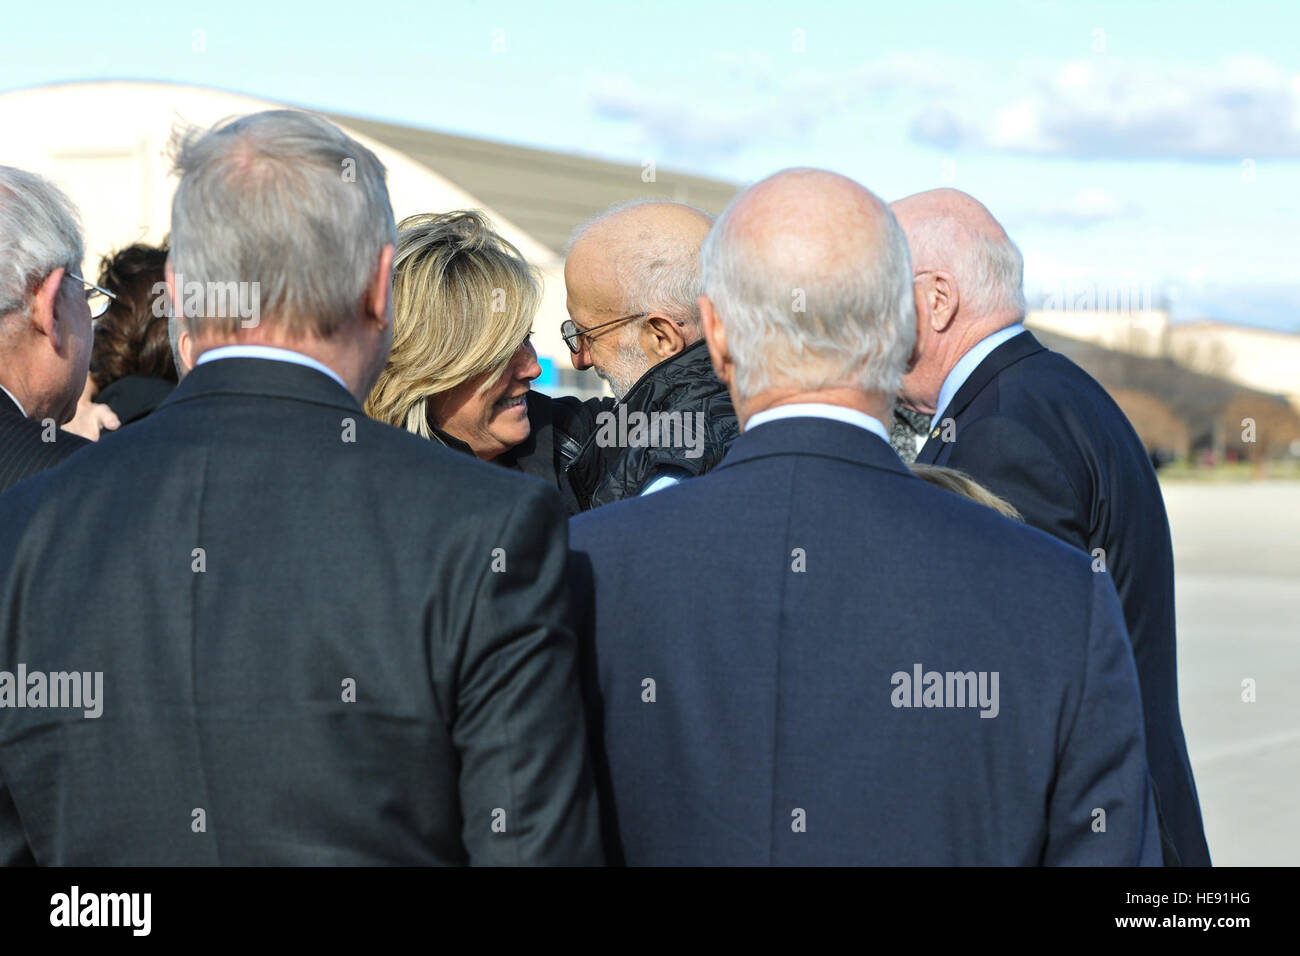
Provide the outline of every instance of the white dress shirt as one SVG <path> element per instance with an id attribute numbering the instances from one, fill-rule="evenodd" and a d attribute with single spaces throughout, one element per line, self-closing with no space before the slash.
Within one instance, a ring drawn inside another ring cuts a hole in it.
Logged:
<path id="1" fill-rule="evenodd" d="M 750 415 L 745 424 L 745 432 L 767 421 L 775 421 L 781 419 L 829 419 L 866 429 L 888 445 L 889 433 L 879 419 L 872 418 L 863 411 L 838 405 L 828 405 L 822 402 L 799 402 L 794 405 L 781 405 Z M 640 494 L 653 494 L 678 483 L 686 476 L 686 472 L 664 470 L 656 475 L 651 483 L 646 485 Z"/>
<path id="2" fill-rule="evenodd" d="M 936 412 L 931 420 L 931 429 L 941 423 L 943 415 L 952 399 L 983 360 L 1003 343 L 1025 331 L 1024 325 L 1018 323 L 993 333 L 986 337 L 965 353 L 947 375 L 942 385 L 936 405 Z"/>
<path id="3" fill-rule="evenodd" d="M 889 440 L 888 432 L 879 420 L 860 411 L 842 406 L 822 403 L 797 403 L 775 407 L 752 415 L 744 427 L 746 431 L 766 422 L 795 417 L 813 417 L 839 421 L 862 428 L 876 435 L 888 444 Z M 687 473 L 665 470 L 657 475 L 640 494 L 646 495 L 679 483 Z"/>
<path id="4" fill-rule="evenodd" d="M 761 424 L 776 420 L 797 417 L 811 417 L 835 420 L 860 427 L 876 435 L 888 444 L 889 440 L 889 432 L 879 420 L 863 412 L 842 406 L 823 403 L 796 403 L 773 407 L 752 415 L 746 423 L 744 431 L 747 431 Z"/>
<path id="5" fill-rule="evenodd" d="M 211 349 L 202 353 L 195 362 L 196 367 L 211 361 L 229 358 L 253 358 L 280 361 L 312 368 L 330 377 L 347 391 L 347 386 L 339 375 L 332 369 L 315 359 L 292 350 L 260 345 L 232 345 Z"/>

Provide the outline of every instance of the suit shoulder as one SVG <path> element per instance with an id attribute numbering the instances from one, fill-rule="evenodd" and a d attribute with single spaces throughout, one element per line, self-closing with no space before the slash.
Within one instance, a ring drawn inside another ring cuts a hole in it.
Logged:
<path id="1" fill-rule="evenodd" d="M 1122 415 L 1104 387 L 1084 369 L 1066 356 L 1045 348 L 1004 369 L 996 378 L 999 406 L 1009 411 L 1024 409 L 1060 408 L 1064 405 L 1078 409 L 1081 398 L 1087 398 L 1091 409 Z"/>
<path id="2" fill-rule="evenodd" d="M 509 468 L 482 461 L 465 453 L 448 448 L 440 443 L 364 416 L 357 416 L 357 443 L 364 447 L 368 465 L 387 473 L 393 481 L 413 484 L 421 494 L 428 494 L 436 481 L 453 487 L 465 505 L 479 500 L 501 502 L 510 505 L 522 497 L 537 501 L 554 497 L 557 508 L 563 511 L 557 493 L 541 479 Z"/>
<path id="3" fill-rule="evenodd" d="M 7 458 L 17 461 L 28 461 L 46 467 L 63 460 L 80 450 L 95 444 L 89 440 L 60 428 L 54 428 L 52 421 L 47 425 L 35 420 L 7 415 L 0 419 L 0 434 L 3 438 Z"/>
<path id="4" fill-rule="evenodd" d="M 1089 556 L 1040 529 L 1000 514 L 988 507 L 942 489 L 927 485 L 919 491 L 927 499 L 918 510 L 917 520 L 929 524 L 922 533 L 944 542 L 944 547 L 983 561 L 995 562 L 995 568 L 1000 571 L 1010 568 L 1022 579 L 1027 575 L 1049 577 L 1091 571 Z"/>

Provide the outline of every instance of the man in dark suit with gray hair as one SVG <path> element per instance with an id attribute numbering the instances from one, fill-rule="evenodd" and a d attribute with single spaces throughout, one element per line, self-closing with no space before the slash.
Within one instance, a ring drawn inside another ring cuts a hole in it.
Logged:
<path id="1" fill-rule="evenodd" d="M 1118 600 L 1106 576 L 1091 573 L 1087 558 L 1053 539 L 912 476 L 890 447 L 884 425 L 915 344 L 915 304 L 907 241 L 889 209 L 860 185 L 832 173 L 797 168 L 765 179 L 732 202 L 704 243 L 701 314 L 713 366 L 730 391 L 744 430 L 720 466 L 701 478 L 572 519 L 574 586 L 585 614 L 586 675 L 608 853 L 630 864 L 1159 864 L 1160 849 L 1146 767 L 1138 685 Z"/>
<path id="2" fill-rule="evenodd" d="M 86 291 L 94 288 L 77 275 L 85 250 L 76 208 L 57 186 L 35 173 L 0 165 L 0 493 L 28 477 L 61 462 L 90 442 L 59 427 L 72 420 L 86 378 L 93 336 Z"/>
<path id="3" fill-rule="evenodd" d="M 179 142 L 168 281 L 195 357 L 194 369 L 151 417 L 0 500 L 0 672 L 93 675 L 100 715 L 13 683 L 0 711 L 0 864 L 581 864 L 601 862 L 595 800 L 587 761 L 564 577 L 567 544 L 562 503 L 544 484 L 481 463 L 367 418 L 360 407 L 384 364 L 392 341 L 391 268 L 396 233 L 382 166 L 371 152 L 319 116 L 279 110 L 239 118 Z"/>

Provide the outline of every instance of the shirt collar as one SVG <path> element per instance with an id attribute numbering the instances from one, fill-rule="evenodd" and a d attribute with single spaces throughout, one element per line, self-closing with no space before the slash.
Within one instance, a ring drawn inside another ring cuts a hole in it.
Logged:
<path id="1" fill-rule="evenodd" d="M 998 347 L 1005 342 L 1025 331 L 1023 324 L 1017 323 L 991 334 L 979 342 L 964 354 L 950 371 L 942 384 L 936 405 L 936 411 L 931 420 L 931 429 L 940 422 L 943 414 L 956 394 L 979 365 Z"/>
<path id="2" fill-rule="evenodd" d="M 797 417 L 814 417 L 835 420 L 858 426 L 878 436 L 888 444 L 889 438 L 888 432 L 879 420 L 861 411 L 842 406 L 823 403 L 796 403 L 778 406 L 761 411 L 751 416 L 746 423 L 744 431 L 748 431 L 761 424 L 776 420 Z"/>
<path id="3" fill-rule="evenodd" d="M 286 349 L 261 345 L 231 345 L 211 349 L 202 353 L 195 362 L 196 366 L 212 361 L 230 358 L 258 358 L 286 362 L 312 368 L 330 377 L 347 391 L 347 386 L 339 375 L 332 369 L 315 359 L 298 352 Z"/>
<path id="4" fill-rule="evenodd" d="M 27 414 L 22 404 L 15 395 L 2 385 L 0 385 L 0 390 L 12 400 L 17 407 L 25 419 Z"/>

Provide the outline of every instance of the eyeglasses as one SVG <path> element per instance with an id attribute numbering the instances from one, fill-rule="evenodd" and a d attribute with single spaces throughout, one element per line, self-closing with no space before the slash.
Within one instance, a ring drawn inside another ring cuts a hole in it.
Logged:
<path id="1" fill-rule="evenodd" d="M 115 294 L 71 272 L 66 272 L 67 276 L 82 283 L 88 287 L 85 291 L 87 304 L 89 308 L 92 319 L 96 319 L 103 315 L 113 301 L 117 298 Z"/>
<path id="2" fill-rule="evenodd" d="M 577 355 L 581 350 L 581 346 L 577 340 L 583 336 L 588 336 L 593 332 L 611 325 L 634 319 L 643 318 L 651 313 L 639 313 L 621 317 L 587 329 L 579 330 L 573 320 L 565 320 L 561 325 L 561 334 L 566 344 L 572 353 Z"/>

